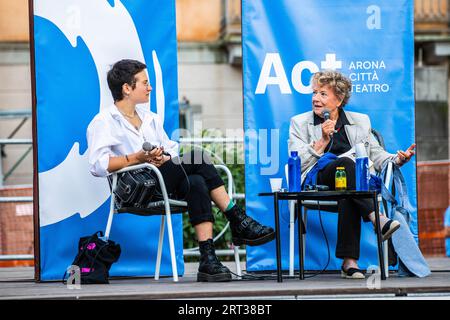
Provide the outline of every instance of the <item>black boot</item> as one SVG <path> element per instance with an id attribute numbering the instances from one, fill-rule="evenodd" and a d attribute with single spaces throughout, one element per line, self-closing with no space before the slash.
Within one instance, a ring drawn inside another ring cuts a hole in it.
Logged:
<path id="1" fill-rule="evenodd" d="M 224 213 L 230 222 L 230 224 L 232 235 L 232 240 L 234 245 L 239 246 L 245 244 L 251 246 L 255 246 L 264 244 L 274 239 L 275 235 L 275 232 L 273 228 L 261 225 L 261 224 L 252 218 L 246 215 L 238 205 L 234 205 L 234 207 Z"/>
<path id="2" fill-rule="evenodd" d="M 215 254 L 214 244 L 212 239 L 207 239 L 209 240 L 199 242 L 199 247 L 201 256 L 200 261 L 197 277 L 197 282 L 220 282 L 231 281 L 231 271 L 220 262 Z"/>

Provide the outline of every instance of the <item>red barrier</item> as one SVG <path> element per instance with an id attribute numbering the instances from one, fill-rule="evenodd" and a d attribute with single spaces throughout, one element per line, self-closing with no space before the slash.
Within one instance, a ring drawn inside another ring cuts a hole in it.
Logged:
<path id="1" fill-rule="evenodd" d="M 440 161 L 419 162 L 417 165 L 418 189 L 418 214 L 419 236 L 420 247 L 424 255 L 429 256 L 445 256 L 445 242 L 444 219 L 444 214 L 446 210 L 450 205 L 450 160 Z"/>

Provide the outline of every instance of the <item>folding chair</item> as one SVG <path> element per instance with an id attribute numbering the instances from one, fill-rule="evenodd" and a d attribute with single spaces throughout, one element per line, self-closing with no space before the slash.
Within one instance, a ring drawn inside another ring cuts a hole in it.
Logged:
<path id="1" fill-rule="evenodd" d="M 323 201 L 305 200 L 301 202 L 304 209 L 302 218 L 306 231 L 307 217 L 307 210 L 316 210 L 320 209 L 322 211 L 337 213 L 338 211 L 338 205 L 337 201 Z M 289 223 L 289 275 L 294 276 L 294 247 L 295 211 L 296 200 L 289 200 L 288 204 L 290 216 Z M 388 258 L 388 241 L 383 241 L 383 262 L 385 266 L 385 271 L 386 277 L 389 277 Z M 389 163 L 387 169 L 386 178 L 383 182 L 388 190 L 391 188 L 392 167 L 392 163 Z M 384 141 L 381 134 L 374 129 L 371 129 L 374 136 L 383 148 L 385 149 Z M 303 237 L 303 252 L 305 252 L 306 234 L 298 235 Z M 289 185 L 288 178 L 288 164 L 285 167 L 285 174 L 288 186 Z M 383 201 L 383 206 L 379 206 L 380 209 L 384 207 L 384 212 L 387 212 L 386 203 Z M 381 194 L 378 197 L 378 202 L 382 201 Z"/>
<path id="2" fill-rule="evenodd" d="M 114 213 L 128 213 L 140 215 L 161 215 L 161 219 L 159 240 L 157 254 L 155 273 L 155 280 L 159 279 L 160 268 L 165 226 L 165 221 L 167 218 L 167 225 L 173 277 L 174 282 L 178 282 L 178 274 L 175 255 L 175 250 L 171 214 L 174 213 L 182 213 L 187 211 L 187 202 L 169 198 L 162 174 L 157 167 L 148 163 L 126 167 L 117 171 L 112 174 L 111 191 L 111 196 L 110 209 L 104 238 L 107 240 L 110 234 Z M 113 191 L 117 187 L 118 174 L 129 171 L 146 167 L 155 172 L 161 189 L 163 200 L 152 202 L 145 209 L 129 207 L 117 209 L 115 203 L 115 196 Z M 225 165 L 215 165 L 216 169 L 222 170 L 227 174 L 228 186 L 227 192 L 231 200 L 233 196 L 232 190 L 233 180 L 230 170 Z M 240 247 L 234 246 L 236 268 L 236 272 L 240 277 L 241 273 L 240 264 L 238 251 Z"/>

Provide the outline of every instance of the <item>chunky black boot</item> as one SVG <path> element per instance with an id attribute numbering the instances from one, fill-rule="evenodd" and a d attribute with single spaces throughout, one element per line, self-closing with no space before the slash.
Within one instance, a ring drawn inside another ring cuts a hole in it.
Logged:
<path id="1" fill-rule="evenodd" d="M 199 242 L 200 255 L 201 254 L 199 267 L 197 275 L 197 282 L 220 282 L 231 281 L 232 276 L 230 270 L 226 267 L 220 262 L 215 254 L 214 244 L 212 239 L 207 239 L 209 240 Z"/>
<path id="2" fill-rule="evenodd" d="M 238 205 L 234 205 L 234 207 L 224 213 L 230 222 L 230 226 L 232 234 L 232 240 L 234 245 L 239 246 L 245 244 L 251 246 L 256 246 L 264 244 L 274 239 L 275 235 L 275 232 L 273 228 L 261 225 L 261 224 L 252 218 L 246 215 Z"/>

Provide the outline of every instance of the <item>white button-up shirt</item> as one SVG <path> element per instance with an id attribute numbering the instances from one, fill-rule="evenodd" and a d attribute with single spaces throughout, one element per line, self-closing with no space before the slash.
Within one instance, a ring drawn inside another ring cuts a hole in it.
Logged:
<path id="1" fill-rule="evenodd" d="M 173 157 L 178 156 L 178 143 L 170 139 L 164 130 L 163 125 L 158 115 L 149 110 L 144 106 L 136 106 L 137 113 L 142 121 L 142 124 L 138 131 L 132 124 L 127 121 L 113 103 L 109 108 L 105 109 L 96 115 L 89 125 L 87 130 L 88 152 L 88 157 L 90 172 L 95 176 L 106 176 L 110 174 L 107 169 L 109 164 L 110 157 L 121 156 L 137 152 L 142 149 L 143 142 L 149 142 L 153 145 L 160 146 Z"/>

